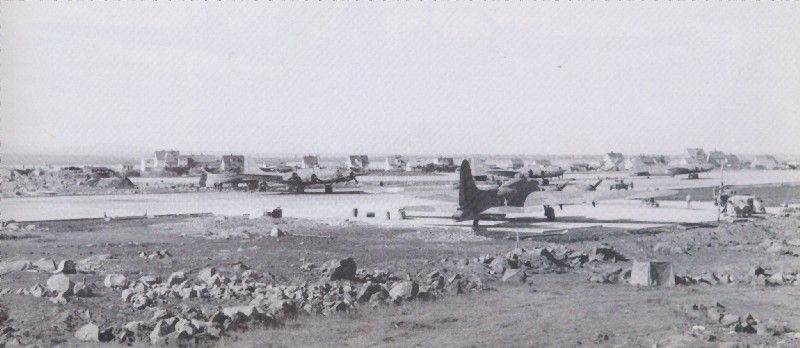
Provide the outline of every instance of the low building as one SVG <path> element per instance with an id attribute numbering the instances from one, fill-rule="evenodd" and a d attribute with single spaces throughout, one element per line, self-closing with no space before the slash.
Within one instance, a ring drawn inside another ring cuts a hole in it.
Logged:
<path id="1" fill-rule="evenodd" d="M 766 154 L 756 156 L 754 160 L 750 164 L 751 169 L 769 169 L 767 170 L 776 169 L 780 169 L 781 166 L 774 156 Z"/>
<path id="2" fill-rule="evenodd" d="M 139 169 L 142 172 L 150 172 L 154 170 L 154 159 L 152 158 L 149 159 L 145 158 L 146 159 L 142 159 L 140 164 Z"/>
<path id="3" fill-rule="evenodd" d="M 742 163 L 740 159 L 735 155 L 731 154 L 726 154 L 724 157 L 724 162 L 726 167 L 731 168 L 740 168 L 742 167 Z"/>
<path id="4" fill-rule="evenodd" d="M 688 163 L 706 163 L 708 156 L 702 148 L 687 148 L 685 155 Z"/>
<path id="5" fill-rule="evenodd" d="M 155 152 L 155 154 L 152 168 L 155 170 L 162 170 L 166 168 L 179 168 L 178 161 L 180 156 L 180 152 L 175 150 L 160 150 Z"/>
<path id="6" fill-rule="evenodd" d="M 369 159 L 367 155 L 353 155 L 349 156 L 349 165 L 351 168 L 355 168 L 363 170 L 367 170 L 369 166 Z"/>
<path id="7" fill-rule="evenodd" d="M 181 155 L 179 158 L 179 165 L 181 168 L 194 169 L 216 170 L 222 168 L 222 160 L 216 156 L 203 154 L 197 155 L 189 154 L 191 155 Z"/>
<path id="8" fill-rule="evenodd" d="M 244 172 L 245 168 L 245 157 L 242 155 L 223 155 L 222 158 L 220 170 L 225 172 L 240 173 Z"/>
<path id="9" fill-rule="evenodd" d="M 625 156 L 620 153 L 613 152 L 609 152 L 604 156 L 603 160 L 602 169 L 607 170 L 616 171 L 624 169 Z"/>
<path id="10" fill-rule="evenodd" d="M 435 160 L 435 164 L 445 166 L 451 166 L 455 165 L 455 163 L 454 158 L 450 157 L 439 157 Z"/>
<path id="11" fill-rule="evenodd" d="M 407 161 L 405 158 L 399 155 L 394 155 L 396 156 L 387 157 L 385 161 L 384 168 L 387 171 L 403 171 L 406 169 Z"/>
<path id="12" fill-rule="evenodd" d="M 706 161 L 710 164 L 714 165 L 716 167 L 721 167 L 722 164 L 725 160 L 725 155 L 722 151 L 718 151 L 714 150 L 709 152 Z"/>
<path id="13" fill-rule="evenodd" d="M 473 168 L 478 168 L 486 166 L 486 159 L 483 158 L 473 157 L 470 160 L 469 158 L 469 162 Z"/>

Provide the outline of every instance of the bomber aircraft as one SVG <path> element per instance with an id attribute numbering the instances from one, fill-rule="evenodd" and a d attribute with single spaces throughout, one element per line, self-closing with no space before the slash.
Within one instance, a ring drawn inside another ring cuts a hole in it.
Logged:
<path id="1" fill-rule="evenodd" d="M 258 188 L 264 191 L 269 183 L 274 183 L 288 186 L 290 192 L 303 193 L 305 189 L 310 186 L 320 185 L 324 186 L 325 193 L 333 193 L 333 184 L 352 182 L 358 183 L 357 177 L 368 174 L 363 171 L 359 171 L 352 168 L 342 166 L 329 168 L 316 166 L 309 168 L 299 168 L 288 170 L 283 167 L 279 170 L 264 170 L 269 168 L 262 168 L 262 173 L 212 173 L 204 172 L 200 182 L 200 186 L 220 188 L 225 184 L 233 184 L 246 183 L 251 190 Z"/>
<path id="2" fill-rule="evenodd" d="M 644 176 L 648 177 L 653 176 L 670 176 L 674 177 L 678 175 L 688 175 L 688 179 L 695 179 L 699 178 L 699 173 L 711 171 L 714 167 L 709 164 L 694 164 L 690 165 L 656 165 L 648 166 L 644 165 L 640 166 L 635 166 L 630 169 L 631 176 Z"/>
<path id="3" fill-rule="evenodd" d="M 451 218 L 457 221 L 473 220 L 473 226 L 478 226 L 481 218 L 485 211 L 491 208 L 504 206 L 515 207 L 522 207 L 540 205 L 544 206 L 548 220 L 555 220 L 555 214 L 551 206 L 561 204 L 576 204 L 615 199 L 632 199 L 655 198 L 675 194 L 675 191 L 643 191 L 635 192 L 611 191 L 596 191 L 601 181 L 593 185 L 574 185 L 573 189 L 566 191 L 564 186 L 561 191 L 542 191 L 537 180 L 530 180 L 524 175 L 508 180 L 496 188 L 484 189 L 479 189 L 474 182 L 469 162 L 464 159 L 460 168 L 458 208 Z"/>

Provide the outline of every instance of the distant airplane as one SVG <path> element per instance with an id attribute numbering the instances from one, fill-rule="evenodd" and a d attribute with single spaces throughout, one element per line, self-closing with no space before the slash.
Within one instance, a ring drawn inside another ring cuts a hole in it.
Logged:
<path id="1" fill-rule="evenodd" d="M 505 182 L 497 188 L 479 189 L 474 182 L 469 162 L 465 159 L 460 166 L 459 195 L 459 206 L 452 218 L 457 221 L 473 220 L 473 226 L 478 226 L 480 220 L 483 213 L 490 208 L 506 206 L 513 207 L 522 207 L 540 205 L 544 206 L 546 217 L 550 220 L 555 220 L 554 209 L 550 206 L 562 204 L 578 204 L 613 199 L 637 199 L 654 198 L 673 195 L 676 191 L 643 191 L 635 192 L 613 191 L 595 191 L 602 180 L 593 185 L 572 185 L 573 189 L 565 190 L 567 185 L 556 191 L 542 191 L 537 180 L 530 180 L 524 175 Z"/>
<path id="2" fill-rule="evenodd" d="M 714 166 L 710 164 L 697 164 L 695 165 L 655 165 L 649 166 L 645 165 L 635 166 L 630 169 L 631 176 L 667 176 L 688 175 L 690 179 L 696 179 L 699 177 L 699 173 L 707 172 L 713 170 Z"/>
<path id="3" fill-rule="evenodd" d="M 260 189 L 265 189 L 269 183 L 286 184 L 291 192 L 303 193 L 307 186 L 323 185 L 326 193 L 333 193 L 333 184 L 351 182 L 359 183 L 356 177 L 366 175 L 366 172 L 359 172 L 347 167 L 326 168 L 322 167 L 303 168 L 295 169 L 284 165 L 272 168 L 260 168 L 264 173 L 239 174 L 233 173 L 210 173 L 204 172 L 200 182 L 200 186 L 220 188 L 225 184 L 237 185 L 245 182 L 251 190 Z"/>
<path id="4" fill-rule="evenodd" d="M 562 177 L 566 171 L 562 168 L 557 166 L 545 166 L 535 165 L 533 166 L 528 166 L 518 169 L 492 169 L 486 170 L 487 174 L 509 178 L 517 177 L 521 174 L 531 179 L 544 179 L 558 177 Z"/>

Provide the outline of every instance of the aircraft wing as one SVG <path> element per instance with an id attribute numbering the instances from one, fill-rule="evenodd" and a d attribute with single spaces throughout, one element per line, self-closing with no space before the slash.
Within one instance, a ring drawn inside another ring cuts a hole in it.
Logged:
<path id="1" fill-rule="evenodd" d="M 245 180 L 263 180 L 275 182 L 284 182 L 284 176 L 278 173 L 272 174 L 252 173 L 254 174 L 239 174 L 238 177 Z"/>
<path id="2" fill-rule="evenodd" d="M 613 190 L 614 191 L 543 191 L 531 193 L 526 199 L 524 205 L 526 206 L 547 205 L 570 204 L 580 204 L 608 200 L 631 199 L 641 199 L 656 198 L 670 196 L 678 191 L 664 190 L 650 190 L 637 192 Z"/>
<path id="3" fill-rule="evenodd" d="M 505 177 L 509 178 L 513 178 L 517 176 L 520 172 L 516 170 L 487 170 L 486 173 L 488 174 Z"/>

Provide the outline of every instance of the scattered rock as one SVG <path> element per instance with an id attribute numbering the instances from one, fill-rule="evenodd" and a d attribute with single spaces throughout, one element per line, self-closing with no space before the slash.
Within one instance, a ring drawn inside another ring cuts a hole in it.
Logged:
<path id="1" fill-rule="evenodd" d="M 101 331 L 98 326 L 92 323 L 84 325 L 75 332 L 74 337 L 81 341 L 94 342 L 107 342 L 112 341 L 114 337 L 111 327 Z"/>
<path id="2" fill-rule="evenodd" d="M 54 273 L 73 274 L 77 273 L 76 266 L 75 262 L 71 260 L 62 260 L 58 265 Z"/>
<path id="3" fill-rule="evenodd" d="M 217 273 L 216 269 L 212 267 L 208 267 L 201 270 L 198 274 L 197 278 L 202 281 L 203 281 L 208 284 L 210 284 L 214 282 L 215 278 L 216 277 L 214 277 Z"/>
<path id="4" fill-rule="evenodd" d="M 270 232 L 270 237 L 280 237 L 285 235 L 285 233 L 280 229 L 276 227 L 273 227 Z"/>
<path id="5" fill-rule="evenodd" d="M 51 276 L 47 281 L 47 285 L 48 289 L 58 294 L 62 294 L 68 296 L 72 294 L 74 284 L 65 274 L 61 273 Z"/>
<path id="6" fill-rule="evenodd" d="M 46 295 L 47 295 L 47 289 L 44 288 L 41 284 L 37 283 L 29 289 L 29 294 L 35 297 L 42 297 Z"/>
<path id="7" fill-rule="evenodd" d="M 76 282 L 73 288 L 73 294 L 77 297 L 90 297 L 94 294 L 93 293 L 92 289 L 83 282 Z"/>
<path id="8" fill-rule="evenodd" d="M 523 283 L 526 281 L 527 277 L 524 270 L 520 269 L 508 269 L 503 273 L 502 280 L 504 282 L 514 282 Z"/>
<path id="9" fill-rule="evenodd" d="M 177 272 L 173 272 L 167 280 L 167 285 L 171 286 L 179 284 L 186 280 L 186 277 L 185 272 L 181 271 L 175 271 Z"/>
<path id="10" fill-rule="evenodd" d="M 57 267 L 55 260 L 51 259 L 42 258 L 33 263 L 33 266 L 42 271 L 48 272 L 52 272 L 56 271 Z"/>
<path id="11" fill-rule="evenodd" d="M 104 282 L 105 287 L 112 288 L 120 288 L 125 287 L 126 283 L 126 278 L 124 275 L 120 274 L 110 274 L 105 277 Z"/>
<path id="12" fill-rule="evenodd" d="M 164 338 L 175 330 L 175 326 L 177 322 L 177 318 L 171 317 L 171 318 L 159 320 L 155 327 L 151 332 L 149 336 L 151 343 L 156 344 L 160 342 Z"/>
<path id="13" fill-rule="evenodd" d="M 323 270 L 328 276 L 330 280 L 354 280 L 357 268 L 356 262 L 350 257 L 344 259 L 338 260 L 331 260 L 327 262 L 323 265 Z"/>
<path id="14" fill-rule="evenodd" d="M 417 283 L 412 281 L 402 281 L 394 284 L 389 292 L 390 298 L 395 301 L 402 300 L 408 300 L 412 299 L 417 295 L 419 288 Z"/>

